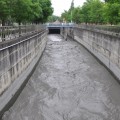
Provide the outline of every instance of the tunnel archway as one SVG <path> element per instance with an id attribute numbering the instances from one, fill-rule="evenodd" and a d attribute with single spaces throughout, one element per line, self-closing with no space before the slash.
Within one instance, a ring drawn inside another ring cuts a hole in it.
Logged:
<path id="1" fill-rule="evenodd" d="M 49 34 L 60 34 L 60 28 L 54 28 L 50 29 L 49 27 Z"/>

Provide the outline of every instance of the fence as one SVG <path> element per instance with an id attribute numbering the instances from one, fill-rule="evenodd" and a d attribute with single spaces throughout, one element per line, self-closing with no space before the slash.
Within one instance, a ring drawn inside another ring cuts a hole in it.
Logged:
<path id="1" fill-rule="evenodd" d="M 114 25 L 113 26 L 109 25 L 90 25 L 86 24 L 82 24 L 80 25 L 76 25 L 76 27 L 85 29 L 94 30 L 100 32 L 107 33 L 108 34 L 119 35 L 120 37 L 120 26 Z"/>
<path id="2" fill-rule="evenodd" d="M 74 23 L 46 23 L 46 27 L 50 28 L 51 27 L 74 27 Z"/>
<path id="3" fill-rule="evenodd" d="M 0 27 L 0 42 L 13 39 L 17 38 L 21 36 L 23 36 L 27 34 L 29 34 L 33 32 L 37 31 L 44 28 L 44 26 L 42 25 L 23 25 L 21 26 L 4 26 Z"/>

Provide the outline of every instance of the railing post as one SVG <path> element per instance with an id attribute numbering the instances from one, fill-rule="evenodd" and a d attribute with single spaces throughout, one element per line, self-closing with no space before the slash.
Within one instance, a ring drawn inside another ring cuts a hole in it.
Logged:
<path id="1" fill-rule="evenodd" d="M 2 30 L 2 41 L 5 41 L 5 27 L 3 25 Z"/>

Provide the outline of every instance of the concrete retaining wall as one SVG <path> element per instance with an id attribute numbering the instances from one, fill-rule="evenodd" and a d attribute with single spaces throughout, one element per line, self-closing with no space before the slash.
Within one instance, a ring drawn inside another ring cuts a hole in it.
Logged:
<path id="1" fill-rule="evenodd" d="M 66 41 L 68 37 L 72 37 L 70 38 L 74 39 L 74 30 L 71 26 L 71 28 L 64 28 L 64 27 L 60 29 L 60 33 L 62 37 L 63 35 L 63 37 Z"/>
<path id="2" fill-rule="evenodd" d="M 61 37 L 62 35 L 65 40 L 67 37 L 67 32 L 70 31 L 66 28 L 61 28 L 60 31 Z"/>
<path id="3" fill-rule="evenodd" d="M 72 37 L 74 36 L 74 39 L 84 46 L 86 48 L 100 60 L 120 81 L 120 36 L 113 34 L 115 35 L 111 34 L 106 33 L 108 32 L 104 33 L 106 32 L 104 31 L 105 32 L 92 30 L 81 28 L 79 28 L 75 27 L 74 30 L 74 35 L 70 34 L 68 35 Z"/>
<path id="4" fill-rule="evenodd" d="M 42 33 L 36 33 L 35 35 L 23 40 L 19 42 L 17 42 L 7 47 L 0 49 L 0 117 L 2 113 L 3 112 L 1 112 L 7 104 L 12 98 L 19 89 L 21 86 L 25 81 L 33 69 L 35 65 L 39 59 L 46 45 L 47 38 L 46 40 L 47 32 L 45 31 L 40 32 Z"/>

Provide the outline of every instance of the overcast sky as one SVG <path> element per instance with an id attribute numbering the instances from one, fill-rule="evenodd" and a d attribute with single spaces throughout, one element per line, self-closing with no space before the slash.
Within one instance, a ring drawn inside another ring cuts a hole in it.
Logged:
<path id="1" fill-rule="evenodd" d="M 52 6 L 54 9 L 54 13 L 52 14 L 59 16 L 61 15 L 62 12 L 63 14 L 64 10 L 68 10 L 70 8 L 72 0 L 51 0 L 52 2 Z M 75 7 L 80 6 L 84 5 L 82 4 L 87 0 L 74 0 L 74 5 Z"/>

